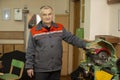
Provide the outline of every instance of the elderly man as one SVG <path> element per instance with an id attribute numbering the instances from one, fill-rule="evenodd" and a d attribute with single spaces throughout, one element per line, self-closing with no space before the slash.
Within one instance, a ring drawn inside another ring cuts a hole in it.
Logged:
<path id="1" fill-rule="evenodd" d="M 86 46 L 86 42 L 73 35 L 65 29 L 63 25 L 59 23 L 56 23 L 53 21 L 54 17 L 54 11 L 52 7 L 48 6 L 43 6 L 40 8 L 40 12 L 41 22 L 37 25 L 31 28 L 29 38 L 27 51 L 26 56 L 26 66 L 25 66 L 27 70 L 28 75 L 31 77 L 35 75 L 35 80 L 60 80 L 60 76 L 62 64 L 62 52 L 63 54 L 62 47 L 62 40 L 66 41 L 66 42 L 75 46 L 79 48 L 85 48 Z"/>

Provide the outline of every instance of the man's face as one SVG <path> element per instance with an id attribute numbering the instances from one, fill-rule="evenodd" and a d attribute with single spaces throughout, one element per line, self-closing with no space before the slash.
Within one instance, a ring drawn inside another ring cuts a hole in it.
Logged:
<path id="1" fill-rule="evenodd" d="M 41 16 L 40 14 L 42 22 L 45 24 L 51 24 L 51 23 L 53 20 L 53 14 L 51 9 L 44 9 L 43 11 L 42 9 Z"/>

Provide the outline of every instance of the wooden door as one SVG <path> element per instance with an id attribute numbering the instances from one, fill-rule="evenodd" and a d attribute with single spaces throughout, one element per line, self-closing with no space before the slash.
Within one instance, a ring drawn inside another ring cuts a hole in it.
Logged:
<path id="1" fill-rule="evenodd" d="M 75 2 L 74 0 L 74 34 L 76 34 L 76 29 L 80 27 L 80 0 L 76 0 Z M 73 70 L 74 70 L 78 67 L 78 63 L 79 53 L 79 49 L 76 47 L 74 47 L 73 50 Z"/>
<path id="2" fill-rule="evenodd" d="M 68 43 L 65 43 L 63 40 L 63 55 L 62 62 L 63 60 L 62 68 L 61 75 L 68 75 L 68 53 L 69 55 L 68 48 Z M 55 22 L 63 24 L 67 31 L 69 28 L 69 15 L 56 15 L 55 18 Z"/>

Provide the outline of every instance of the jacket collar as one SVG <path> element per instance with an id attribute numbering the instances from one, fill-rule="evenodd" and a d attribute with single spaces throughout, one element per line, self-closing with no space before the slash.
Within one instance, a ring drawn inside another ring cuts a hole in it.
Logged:
<path id="1" fill-rule="evenodd" d="M 48 27 L 46 25 L 41 22 L 43 21 L 40 21 L 36 27 L 36 30 L 39 30 L 43 28 L 41 27 Z M 53 24 L 50 25 L 57 28 L 59 26 L 54 22 L 50 22 Z"/>

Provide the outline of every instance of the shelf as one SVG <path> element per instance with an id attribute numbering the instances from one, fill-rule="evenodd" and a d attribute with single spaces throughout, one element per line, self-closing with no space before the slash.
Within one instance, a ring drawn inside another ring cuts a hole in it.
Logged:
<path id="1" fill-rule="evenodd" d="M 107 3 L 110 4 L 120 3 L 120 0 L 107 0 Z"/>

